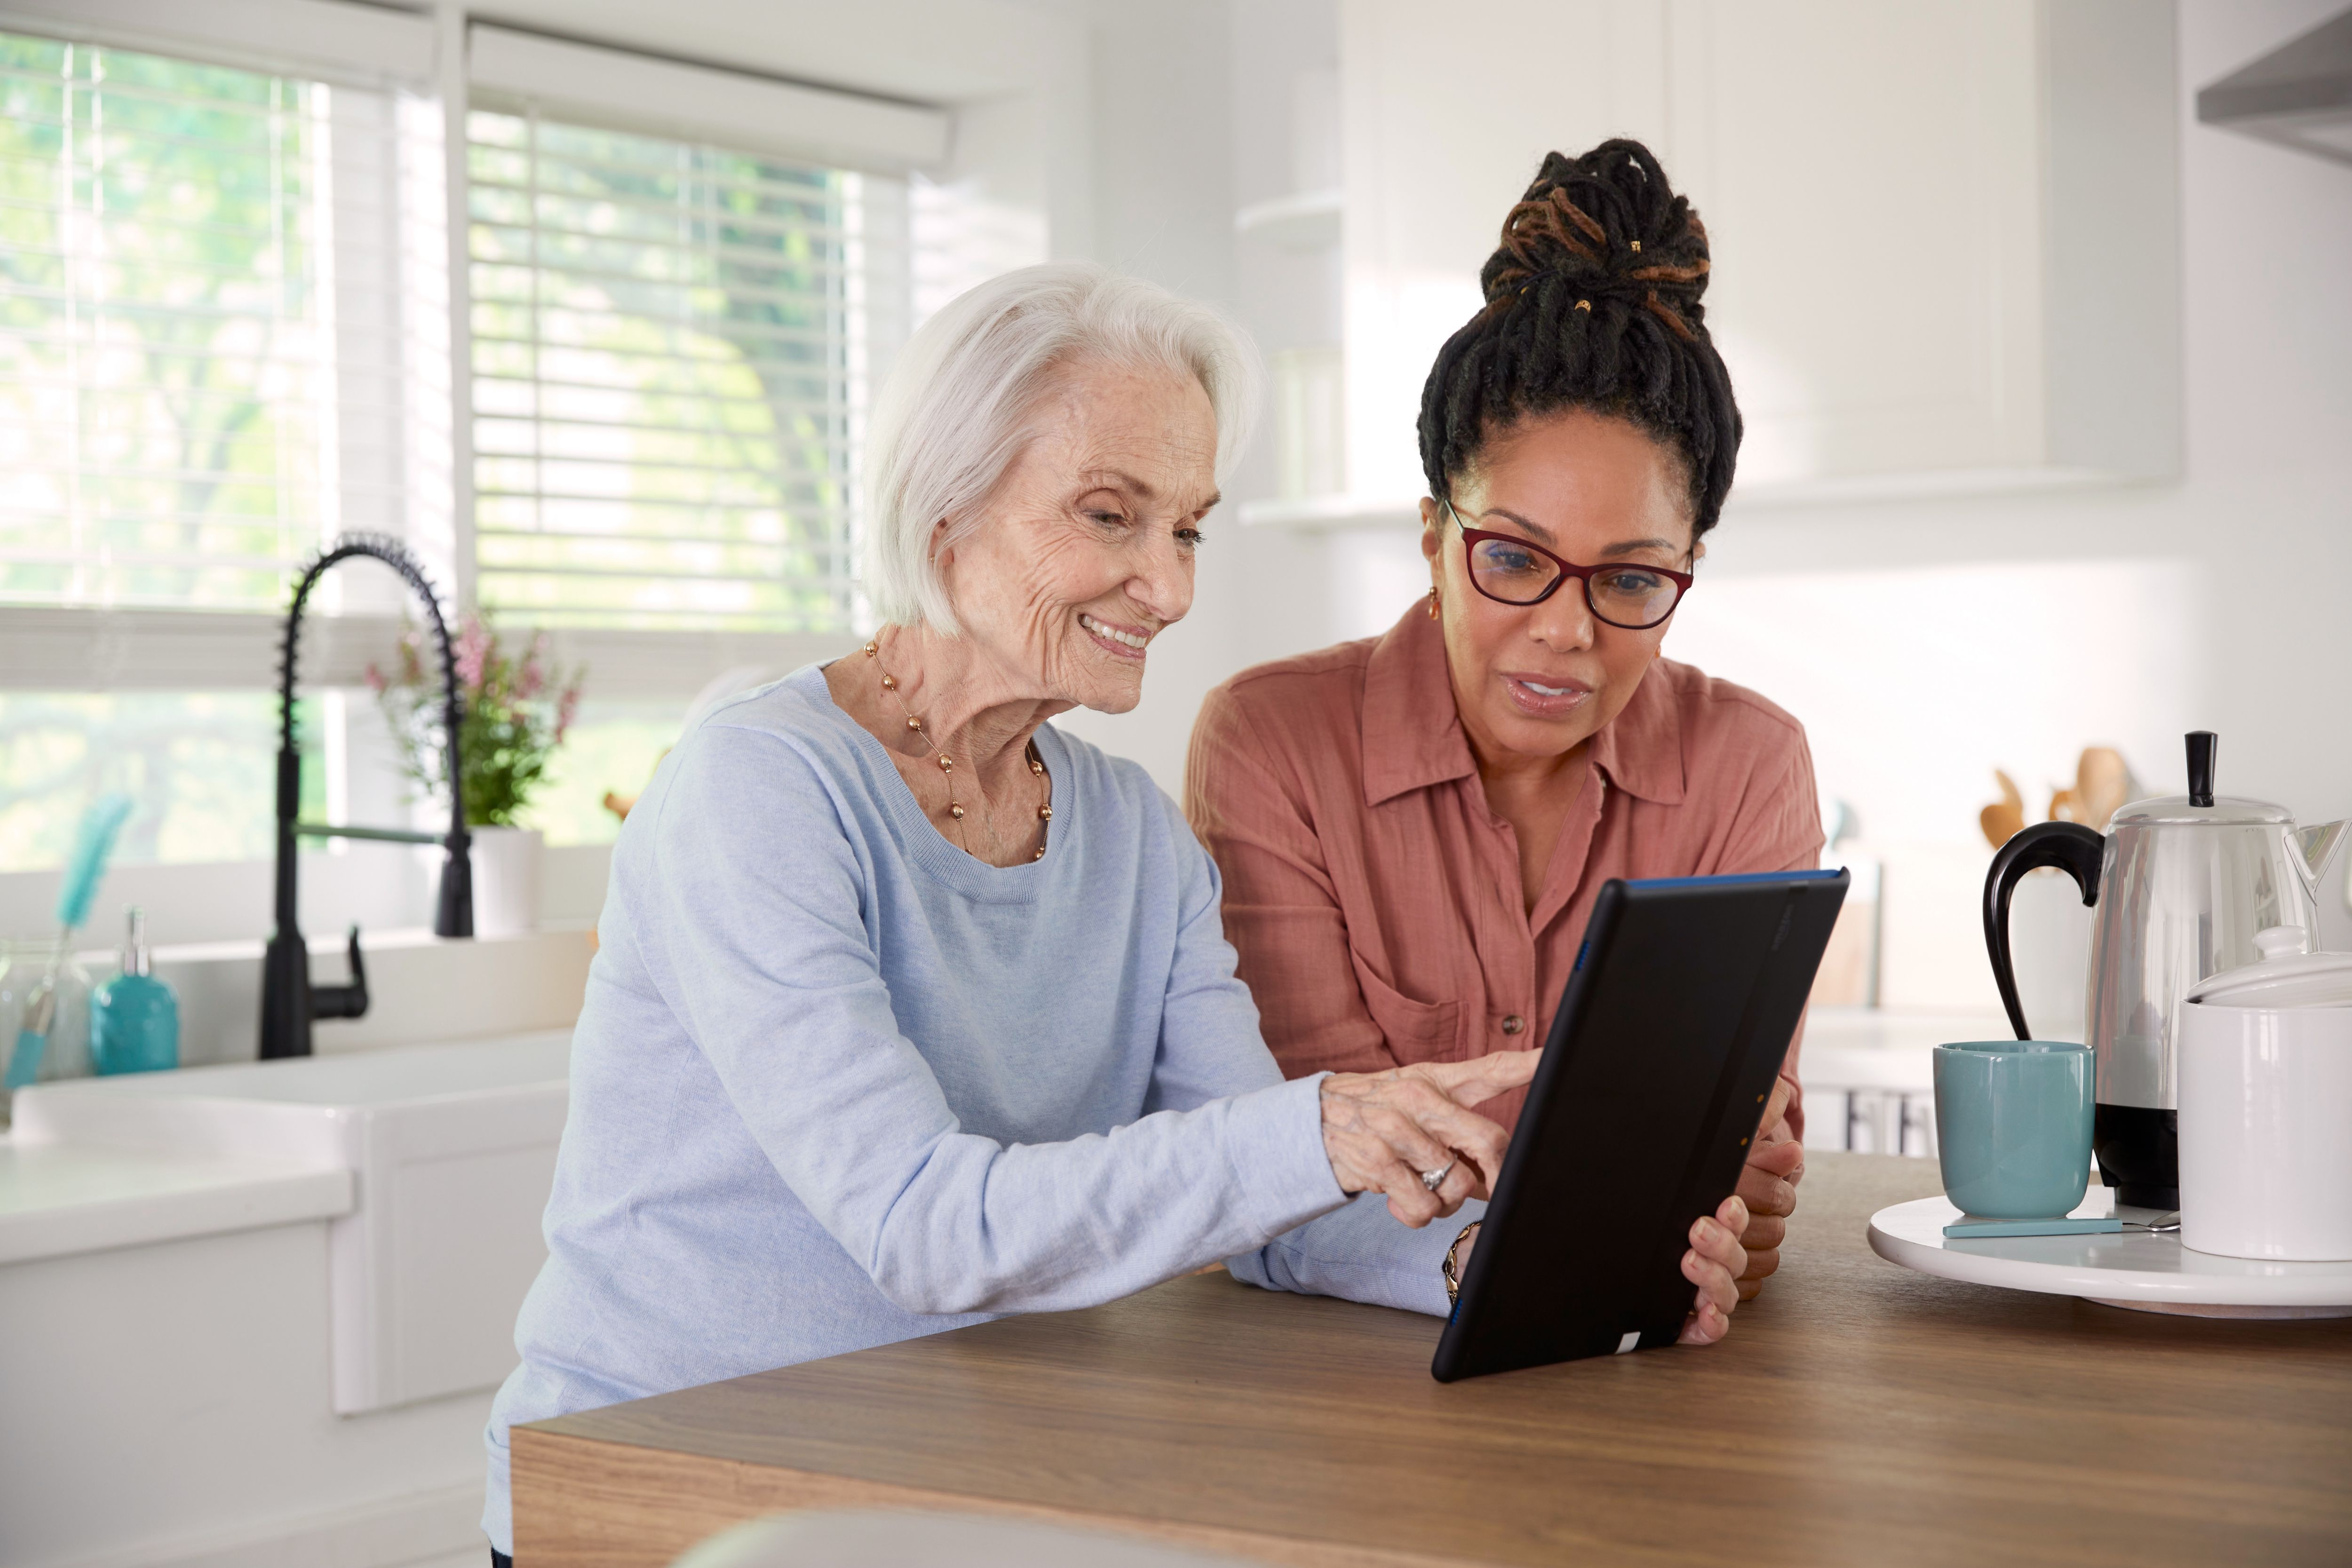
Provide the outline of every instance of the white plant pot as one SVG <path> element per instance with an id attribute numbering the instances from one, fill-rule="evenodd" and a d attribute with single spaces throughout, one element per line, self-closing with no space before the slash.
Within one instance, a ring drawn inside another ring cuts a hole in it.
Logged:
<path id="1" fill-rule="evenodd" d="M 540 917 L 543 835 L 539 830 L 490 826 L 470 828 L 474 928 L 476 936 L 498 936 L 536 931 Z"/>

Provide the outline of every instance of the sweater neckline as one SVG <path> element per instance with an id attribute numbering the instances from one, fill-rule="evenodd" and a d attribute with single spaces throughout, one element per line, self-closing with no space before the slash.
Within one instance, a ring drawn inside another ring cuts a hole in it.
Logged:
<path id="1" fill-rule="evenodd" d="M 1054 814 L 1044 857 L 1007 867 L 993 866 L 950 841 L 927 815 L 884 745 L 836 704 L 824 676 L 825 664 L 813 664 L 789 679 L 824 716 L 884 775 L 878 795 L 911 859 L 931 875 L 961 892 L 982 897 L 1015 900 L 1035 896 L 1049 869 L 1060 861 L 1064 841 L 1075 829 L 1078 813 L 1073 769 L 1064 739 L 1050 723 L 1041 725 L 1033 736 L 1052 781 Z"/>

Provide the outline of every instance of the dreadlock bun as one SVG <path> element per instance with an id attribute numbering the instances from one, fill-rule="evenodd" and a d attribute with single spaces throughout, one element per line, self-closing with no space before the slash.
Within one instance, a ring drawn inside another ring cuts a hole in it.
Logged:
<path id="1" fill-rule="evenodd" d="M 1714 527 L 1731 483 L 1742 426 L 1727 371 L 1706 329 L 1702 300 L 1710 266 L 1706 230 L 1686 199 L 1674 193 L 1654 156 L 1638 141 L 1612 139 L 1574 160 L 1553 152 L 1504 223 L 1499 245 L 1480 272 L 1486 305 L 1442 348 L 1424 387 L 1419 425 L 1421 453 L 1433 496 L 1449 498 L 1453 481 L 1474 467 L 1486 440 L 1526 417 L 1583 407 L 1627 420 L 1672 449 L 1687 476 L 1696 538 Z"/>

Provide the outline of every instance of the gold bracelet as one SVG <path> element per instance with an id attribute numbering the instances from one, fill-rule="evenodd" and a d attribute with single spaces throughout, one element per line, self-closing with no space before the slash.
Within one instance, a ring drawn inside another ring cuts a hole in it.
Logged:
<path id="1" fill-rule="evenodd" d="M 1457 1270 L 1456 1256 L 1463 1243 L 1482 1222 L 1475 1219 L 1462 1228 L 1443 1258 L 1441 1272 L 1447 1289 L 1449 1305 L 1457 1304 L 1460 1287 L 1460 1281 Z"/>

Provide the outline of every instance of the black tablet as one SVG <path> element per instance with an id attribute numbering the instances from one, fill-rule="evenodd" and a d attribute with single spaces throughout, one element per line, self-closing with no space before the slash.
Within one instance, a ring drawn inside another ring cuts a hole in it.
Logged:
<path id="1" fill-rule="evenodd" d="M 1679 1269 L 1692 1222 L 1732 1195 L 1850 882 L 1842 870 L 1606 883 L 1598 898 L 1432 1370 L 1440 1381 L 1675 1343 L 1695 1293 Z"/>

